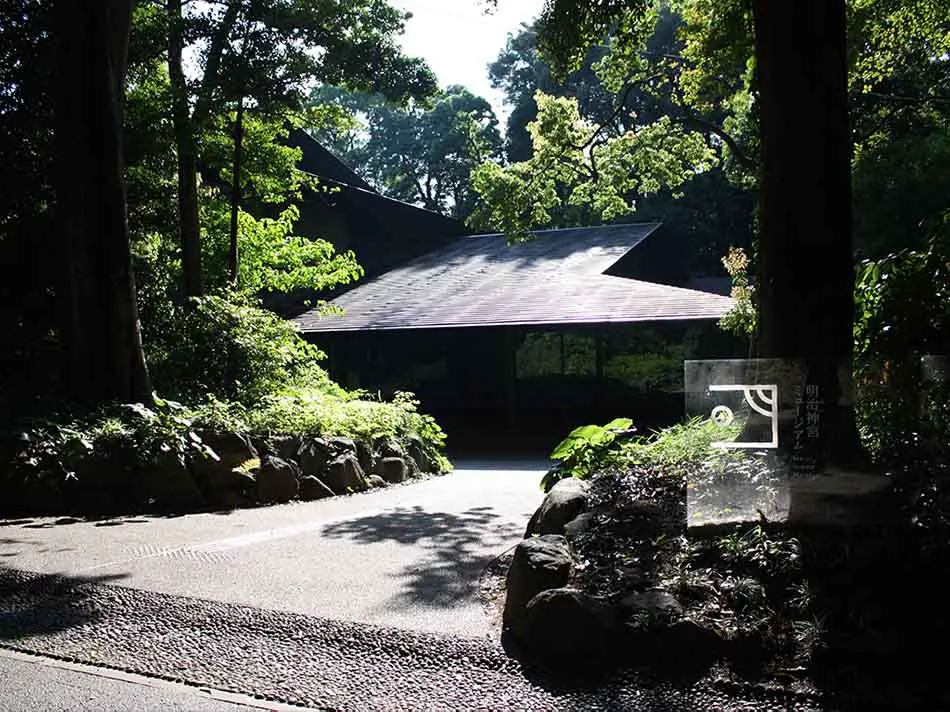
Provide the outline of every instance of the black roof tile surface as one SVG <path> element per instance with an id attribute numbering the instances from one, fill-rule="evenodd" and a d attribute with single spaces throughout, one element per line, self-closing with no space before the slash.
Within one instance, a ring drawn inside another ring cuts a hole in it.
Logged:
<path id="1" fill-rule="evenodd" d="M 629 224 L 598 227 L 537 231 L 533 240 L 509 245 L 501 234 L 467 236 L 393 269 L 335 299 L 332 304 L 345 310 L 343 316 L 322 316 L 315 310 L 298 316 L 294 321 L 302 332 L 327 332 L 514 325 L 552 325 L 625 323 L 663 320 L 718 319 L 730 309 L 733 300 L 721 295 L 603 274 L 610 266 L 654 231 L 658 224 Z"/>

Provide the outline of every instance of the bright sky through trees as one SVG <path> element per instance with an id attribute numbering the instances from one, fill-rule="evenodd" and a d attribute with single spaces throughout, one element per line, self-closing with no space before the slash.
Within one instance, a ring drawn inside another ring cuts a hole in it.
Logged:
<path id="1" fill-rule="evenodd" d="M 491 89 L 487 67 L 504 47 L 508 33 L 517 33 L 521 23 L 533 21 L 541 11 L 544 0 L 501 0 L 491 14 L 486 14 L 485 0 L 391 0 L 391 5 L 414 14 L 408 22 L 402 40 L 404 50 L 407 54 L 424 58 L 437 75 L 441 86 L 460 84 L 490 101 L 500 118 L 507 115 L 502 106 L 502 93 Z"/>

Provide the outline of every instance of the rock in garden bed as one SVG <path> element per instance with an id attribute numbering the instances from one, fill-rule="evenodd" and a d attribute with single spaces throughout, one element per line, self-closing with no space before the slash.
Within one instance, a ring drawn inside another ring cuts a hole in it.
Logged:
<path id="1" fill-rule="evenodd" d="M 269 435 L 201 429 L 144 448 L 137 440 L 126 437 L 82 439 L 83 446 L 59 452 L 63 444 L 51 436 L 36 434 L 6 443 L 10 460 L 0 471 L 6 496 L 0 500 L 0 514 L 78 514 L 89 516 L 149 511 L 195 511 L 203 509 L 229 509 L 351 494 L 406 481 L 420 473 L 437 474 L 443 471 L 437 454 L 417 438 L 406 439 L 405 444 L 391 437 L 376 440 L 283 433 Z"/>
<path id="2" fill-rule="evenodd" d="M 536 538 L 524 539 L 516 548 L 506 579 L 507 594 L 504 612 L 504 625 L 513 631 L 516 637 L 523 638 L 526 631 L 526 609 L 529 602 L 540 592 L 565 586 L 569 578 L 572 560 L 570 549 L 565 538 L 557 535 L 544 535 Z"/>
<path id="3" fill-rule="evenodd" d="M 329 497 L 335 496 L 335 494 L 323 481 L 316 477 L 312 476 L 302 476 L 299 481 L 299 499 L 302 501 L 312 501 Z"/>
<path id="4" fill-rule="evenodd" d="M 291 501 L 298 496 L 300 471 L 296 463 L 272 456 L 268 456 L 263 459 L 257 476 L 256 489 L 258 500 L 263 503 L 283 503 Z"/>
<path id="5" fill-rule="evenodd" d="M 566 525 L 587 509 L 589 484 L 572 476 L 556 483 L 546 495 L 541 505 L 529 522 L 526 530 L 525 538 L 536 534 L 563 534 Z"/>

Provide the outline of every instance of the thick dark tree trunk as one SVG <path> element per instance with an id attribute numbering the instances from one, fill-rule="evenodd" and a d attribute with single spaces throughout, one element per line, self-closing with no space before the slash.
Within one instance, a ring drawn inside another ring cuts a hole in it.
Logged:
<path id="1" fill-rule="evenodd" d="M 132 0 L 73 0 L 56 3 L 57 75 L 55 83 L 56 194 L 60 236 L 63 244 L 63 277 L 60 296 L 69 398 L 83 402 L 120 401 L 150 402 L 151 390 L 141 342 L 132 269 L 123 172 L 122 139 L 125 69 Z"/>
<path id="2" fill-rule="evenodd" d="M 168 63 L 172 97 L 174 130 L 178 167 L 179 228 L 182 266 L 185 297 L 197 297 L 202 295 L 202 279 L 197 180 L 197 161 L 194 130 L 188 105 L 188 93 L 182 65 L 183 46 L 181 0 L 168 0 L 169 39 L 168 54 Z"/>
<path id="3" fill-rule="evenodd" d="M 758 357 L 800 359 L 808 365 L 808 384 L 817 385 L 822 403 L 816 452 L 819 468 L 824 464 L 851 466 L 863 461 L 855 424 L 852 393 L 853 301 L 854 279 L 851 230 L 850 138 L 847 97 L 845 0 L 797 0 L 793 2 L 753 0 L 762 148 L 760 270 L 758 287 L 760 303 Z"/>
<path id="4" fill-rule="evenodd" d="M 234 139 L 233 170 L 231 204 L 230 233 L 229 262 L 229 281 L 233 287 L 238 287 L 238 262 L 239 258 L 238 247 L 238 221 L 241 198 L 241 183 L 240 179 L 241 171 L 243 136 L 243 98 L 238 103 L 236 115 Z"/>

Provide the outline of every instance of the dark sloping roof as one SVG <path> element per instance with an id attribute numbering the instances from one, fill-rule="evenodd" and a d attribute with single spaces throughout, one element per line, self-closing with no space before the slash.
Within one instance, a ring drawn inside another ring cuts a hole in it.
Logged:
<path id="1" fill-rule="evenodd" d="M 375 193 L 371 186 L 363 179 L 305 131 L 301 129 L 294 129 L 289 133 L 288 144 L 293 147 L 301 149 L 302 155 L 297 167 L 307 173 L 339 183 L 363 189 Z"/>
<path id="2" fill-rule="evenodd" d="M 727 296 L 731 294 L 733 285 L 730 277 L 692 277 L 683 286 L 690 289 Z"/>
<path id="3" fill-rule="evenodd" d="M 411 329 L 473 326 L 618 323 L 641 321 L 720 318 L 732 306 L 732 300 L 718 295 L 604 274 L 605 270 L 657 228 L 653 224 L 538 231 L 534 240 L 509 246 L 503 234 L 467 236 L 390 271 L 343 294 L 331 303 L 344 309 L 344 316 L 321 316 L 313 310 L 294 320 L 302 332 Z"/>

